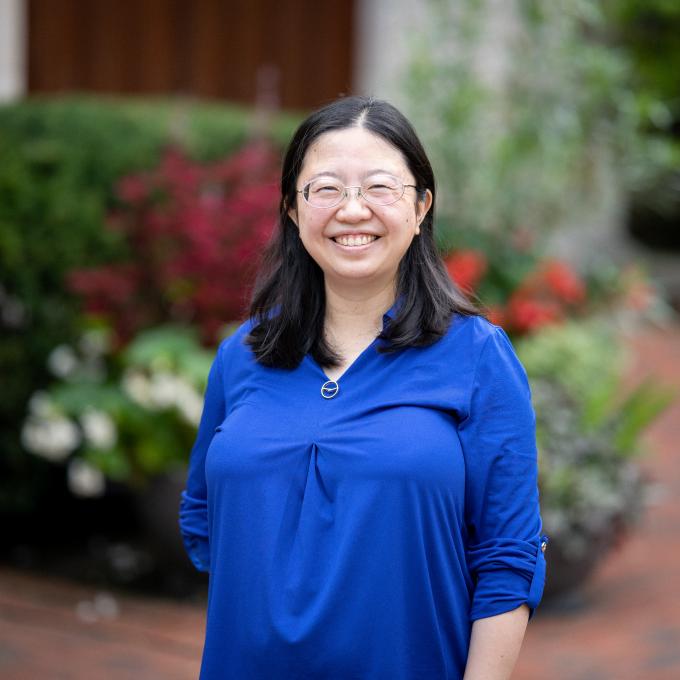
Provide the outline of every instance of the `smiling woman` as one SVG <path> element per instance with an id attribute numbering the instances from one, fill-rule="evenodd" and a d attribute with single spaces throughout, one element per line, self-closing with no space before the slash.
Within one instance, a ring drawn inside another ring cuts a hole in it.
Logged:
<path id="1" fill-rule="evenodd" d="M 284 158 L 279 227 L 265 257 L 248 320 L 219 349 L 210 373 L 203 413 L 179 516 L 187 550 L 196 567 L 210 572 L 210 598 L 201 678 L 414 680 L 424 678 L 508 678 L 518 654 L 528 616 L 541 599 L 545 568 L 538 501 L 534 419 L 526 376 L 504 332 L 481 317 L 451 282 L 435 247 L 433 228 L 435 189 L 431 166 L 409 122 L 387 102 L 351 96 L 312 114 L 298 129 Z"/>
<path id="2" fill-rule="evenodd" d="M 378 135 L 361 127 L 351 127 L 324 133 L 308 149 L 300 172 L 301 194 L 305 199 L 289 209 L 288 215 L 298 227 L 300 238 L 306 250 L 323 271 L 327 300 L 329 295 L 346 299 L 385 298 L 384 308 L 389 307 L 396 293 L 396 280 L 399 264 L 420 229 L 420 224 L 432 205 L 432 193 L 426 188 L 418 196 L 414 179 L 401 152 Z M 411 195 L 404 195 L 407 186 Z"/>

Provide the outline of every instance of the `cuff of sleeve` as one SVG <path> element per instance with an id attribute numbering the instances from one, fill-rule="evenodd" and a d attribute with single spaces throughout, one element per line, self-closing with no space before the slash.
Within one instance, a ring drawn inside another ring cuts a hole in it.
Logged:
<path id="1" fill-rule="evenodd" d="M 198 571 L 205 572 L 209 572 L 210 562 L 209 550 L 207 540 L 196 537 L 183 536 L 183 540 L 186 552 L 191 562 Z"/>
<path id="2" fill-rule="evenodd" d="M 526 604 L 530 607 L 530 613 L 529 620 L 533 617 L 536 608 L 541 601 L 544 589 L 546 576 L 546 566 L 545 553 L 549 540 L 548 536 L 541 536 L 539 549 L 537 553 L 535 566 L 533 575 Z"/>
<path id="3" fill-rule="evenodd" d="M 511 611 L 525 603 L 530 609 L 529 619 L 531 619 L 542 597 L 545 582 L 546 566 L 544 553 L 548 540 L 547 536 L 542 536 L 530 562 L 523 558 L 520 563 L 510 564 L 508 560 L 501 560 L 488 563 L 479 569 L 470 614 L 471 621 L 496 615 Z"/>
<path id="4" fill-rule="evenodd" d="M 198 501 L 192 498 L 184 491 L 181 496 L 179 518 L 179 527 L 186 553 L 197 570 L 207 572 L 210 567 L 210 554 L 207 525 L 207 514 L 205 501 Z"/>

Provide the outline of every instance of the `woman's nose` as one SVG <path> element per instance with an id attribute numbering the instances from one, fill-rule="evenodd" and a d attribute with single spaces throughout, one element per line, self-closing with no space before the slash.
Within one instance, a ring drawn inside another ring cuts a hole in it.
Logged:
<path id="1" fill-rule="evenodd" d="M 356 216 L 363 218 L 365 217 L 366 213 L 370 213 L 370 209 L 361 193 L 361 186 L 345 187 L 345 195 L 340 205 L 340 211 L 345 216 L 349 218 Z"/>

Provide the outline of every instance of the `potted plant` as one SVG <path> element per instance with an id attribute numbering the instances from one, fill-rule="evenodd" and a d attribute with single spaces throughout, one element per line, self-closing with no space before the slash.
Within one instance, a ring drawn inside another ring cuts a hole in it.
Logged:
<path id="1" fill-rule="evenodd" d="M 545 327 L 517 341 L 517 351 L 529 375 L 537 419 L 537 436 L 539 451 L 539 482 L 544 529 L 551 538 L 549 575 L 546 584 L 546 596 L 553 597 L 578 589 L 598 562 L 625 537 L 639 517 L 644 504 L 646 483 L 637 459 L 643 451 L 640 434 L 669 404 L 671 395 L 648 381 L 626 391 L 624 353 L 610 325 L 599 318 Z"/>
<path id="2" fill-rule="evenodd" d="M 85 332 L 76 347 L 60 345 L 50 354 L 48 364 L 56 379 L 48 389 L 37 391 L 29 401 L 29 411 L 22 428 L 22 444 L 27 451 L 67 466 L 68 489 L 77 496 L 96 497 L 105 494 L 111 484 L 124 486 L 132 492 L 148 545 L 159 562 L 169 559 L 175 565 L 184 561 L 176 525 L 180 491 L 184 481 L 186 465 L 202 410 L 203 392 L 213 353 L 202 347 L 195 329 L 176 326 L 164 326 L 141 332 L 122 350 L 113 350 L 110 331 L 102 327 Z"/>

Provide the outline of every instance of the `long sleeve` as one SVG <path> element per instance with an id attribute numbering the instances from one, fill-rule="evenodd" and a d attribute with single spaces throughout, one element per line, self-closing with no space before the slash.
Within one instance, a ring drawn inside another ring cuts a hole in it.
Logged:
<path id="1" fill-rule="evenodd" d="M 210 556 L 208 532 L 207 488 L 205 474 L 205 457 L 216 428 L 223 420 L 225 415 L 225 397 L 223 381 L 223 371 L 220 347 L 210 370 L 205 395 L 203 411 L 196 439 L 191 452 L 186 488 L 181 495 L 179 518 L 180 528 L 186 551 L 195 567 L 201 571 L 210 571 Z"/>
<path id="2" fill-rule="evenodd" d="M 546 538 L 542 536 L 537 483 L 537 456 L 535 436 L 535 420 L 527 377 L 506 335 L 501 329 L 496 328 L 486 341 L 478 359 L 471 389 L 468 413 L 460 425 L 459 433 L 466 465 L 465 498 L 465 520 L 468 533 L 467 562 L 476 584 L 469 613 L 472 621 L 509 611 L 526 602 L 532 612 L 541 599 L 545 577 L 545 562 L 543 554 Z"/>

